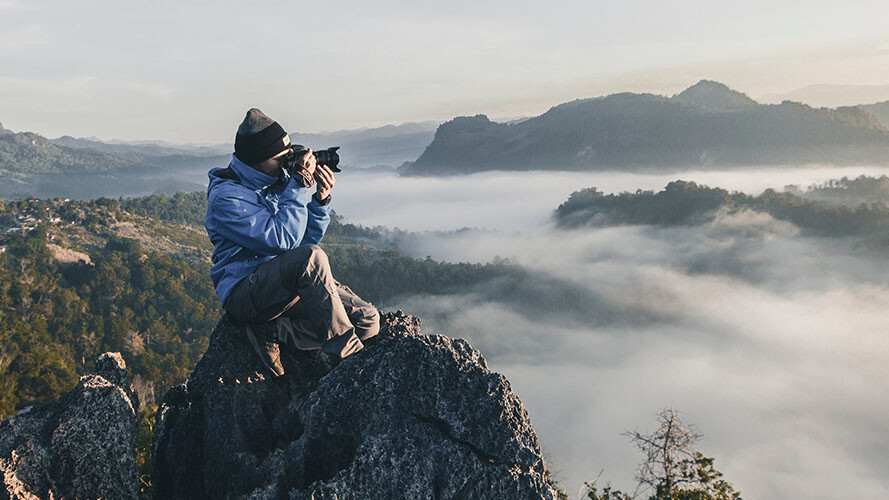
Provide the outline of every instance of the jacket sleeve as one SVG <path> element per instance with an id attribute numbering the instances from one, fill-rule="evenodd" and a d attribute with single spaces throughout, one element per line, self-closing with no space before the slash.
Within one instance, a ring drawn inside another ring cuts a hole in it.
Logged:
<path id="1" fill-rule="evenodd" d="M 316 207 L 310 209 L 319 214 L 311 215 L 306 202 L 310 196 L 307 188 L 300 186 L 291 178 L 279 197 L 277 213 L 273 213 L 265 204 L 256 193 L 248 190 L 225 189 L 210 200 L 211 205 L 210 216 L 220 236 L 259 254 L 276 255 L 300 245 L 320 241 L 327 224 L 319 221 L 320 213 Z M 324 215 L 329 223 L 329 217 L 325 211 Z M 312 229 L 307 235 L 307 226 Z"/>
<path id="2" fill-rule="evenodd" d="M 330 217 L 329 213 L 330 209 L 330 205 L 321 205 L 312 195 L 311 200 L 307 206 L 308 218 L 307 227 L 302 244 L 318 244 L 323 237 L 330 222 Z"/>

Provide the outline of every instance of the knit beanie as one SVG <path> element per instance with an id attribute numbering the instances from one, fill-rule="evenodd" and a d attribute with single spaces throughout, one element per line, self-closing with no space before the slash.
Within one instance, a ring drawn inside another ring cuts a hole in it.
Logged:
<path id="1" fill-rule="evenodd" d="M 290 138 L 281 126 L 257 108 L 251 108 L 237 130 L 235 142 L 235 155 L 243 162 L 249 164 L 257 163 L 273 157 L 290 147 Z"/>

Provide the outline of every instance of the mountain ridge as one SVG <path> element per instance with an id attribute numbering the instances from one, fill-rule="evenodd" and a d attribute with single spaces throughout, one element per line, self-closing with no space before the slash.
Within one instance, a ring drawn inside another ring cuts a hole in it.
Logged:
<path id="1" fill-rule="evenodd" d="M 104 172 L 116 170 L 134 169 L 145 165 L 141 158 L 129 158 L 101 151 L 79 149 L 57 144 L 39 134 L 31 132 L 14 132 L 3 128 L 0 137 L 0 170 L 22 174 L 76 172 Z"/>
<path id="2" fill-rule="evenodd" d="M 78 138 L 67 136 L 51 139 L 34 132 L 16 132 L 0 127 L 0 170 L 9 182 L 0 185 L 0 198 L 51 197 L 88 199 L 103 196 L 138 196 L 164 192 L 172 194 L 179 190 L 205 190 L 207 170 L 229 164 L 233 145 L 201 145 L 173 144 L 160 141 L 102 141 L 95 138 Z M 431 141 L 438 122 L 409 122 L 399 125 L 316 134 L 291 134 L 292 142 L 317 149 L 339 145 L 343 165 L 348 167 L 393 169 L 407 161 L 415 159 Z"/>
<path id="3" fill-rule="evenodd" d="M 759 101 L 769 103 L 779 103 L 787 100 L 804 103 L 816 107 L 828 107 L 832 108 L 846 106 L 865 105 L 889 100 L 889 85 L 853 85 L 831 84 L 813 84 L 784 93 L 771 93 L 759 96 Z"/>
<path id="4" fill-rule="evenodd" d="M 512 125 L 497 124 L 480 115 L 456 118 L 439 126 L 432 142 L 418 159 L 402 168 L 405 175 L 452 175 L 487 170 L 559 170 L 668 169 L 682 167 L 730 167 L 754 164 L 794 164 L 827 163 L 840 165 L 889 162 L 889 130 L 870 112 L 859 108 L 815 109 L 803 104 L 788 102 L 777 105 L 761 105 L 744 95 L 715 82 L 702 81 L 672 98 L 651 94 L 619 93 L 601 97 L 581 99 L 557 105 L 541 115 Z"/>

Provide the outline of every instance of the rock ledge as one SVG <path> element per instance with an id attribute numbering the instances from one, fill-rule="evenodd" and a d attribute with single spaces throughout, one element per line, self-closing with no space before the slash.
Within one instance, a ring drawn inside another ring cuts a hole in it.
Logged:
<path id="1" fill-rule="evenodd" d="M 435 335 L 421 335 L 419 319 L 400 313 L 383 314 L 381 334 L 362 350 L 331 369 L 313 353 L 299 352 L 283 360 L 287 374 L 274 380 L 263 375 L 248 347 L 241 341 L 239 329 L 222 319 L 213 333 L 210 346 L 187 383 L 170 390 L 159 408 L 154 442 L 155 498 L 185 499 L 234 498 L 250 499 L 483 498 L 555 498 L 554 488 L 548 480 L 538 440 L 524 408 L 505 378 L 489 371 L 482 355 L 464 340 Z"/>

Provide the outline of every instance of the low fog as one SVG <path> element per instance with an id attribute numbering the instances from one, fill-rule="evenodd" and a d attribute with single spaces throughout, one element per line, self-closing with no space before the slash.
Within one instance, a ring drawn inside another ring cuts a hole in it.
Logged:
<path id="1" fill-rule="evenodd" d="M 557 173 L 488 173 L 448 179 L 404 179 L 389 175 L 345 174 L 338 180 L 335 209 L 350 222 L 431 232 L 401 235 L 399 243 L 405 254 L 451 261 L 487 262 L 503 256 L 528 271 L 524 275 L 496 280 L 453 295 L 403 297 L 381 306 L 421 315 L 425 331 L 466 338 L 485 354 L 492 369 L 507 376 L 527 408 L 561 484 L 575 498 L 583 483 L 600 474 L 617 488 L 633 490 L 633 470 L 642 457 L 620 433 L 626 429 L 653 430 L 655 412 L 668 405 L 682 411 L 705 437 L 698 446 L 748 499 L 821 498 L 881 499 L 888 497 L 889 442 L 889 272 L 883 255 L 856 246 L 852 240 L 802 238 L 795 226 L 752 211 L 720 216 L 705 226 L 668 228 L 634 226 L 558 231 L 549 220 L 552 210 L 577 188 L 595 186 L 607 192 L 662 188 L 669 180 L 683 179 L 755 194 L 768 187 L 803 186 L 845 176 L 885 174 L 888 169 L 757 169 L 744 171 L 644 175 Z"/>
<path id="2" fill-rule="evenodd" d="M 845 176 L 852 178 L 862 175 L 879 176 L 889 172 L 885 167 L 814 167 L 762 167 L 717 171 L 692 170 L 667 173 L 583 172 L 516 172 L 494 171 L 449 178 L 399 177 L 394 173 L 369 172 L 358 169 L 345 170 L 339 176 L 335 191 L 335 210 L 351 222 L 371 226 L 380 225 L 412 231 L 451 230 L 467 227 L 503 230 L 524 230 L 539 227 L 548 223 L 552 211 L 573 192 L 581 188 L 594 186 L 605 192 L 663 189 L 668 182 L 679 179 L 692 181 L 709 186 L 758 194 L 769 187 L 781 191 L 784 186 L 794 184 L 804 188 L 810 185 Z M 207 173 L 202 173 L 205 184 Z"/>

